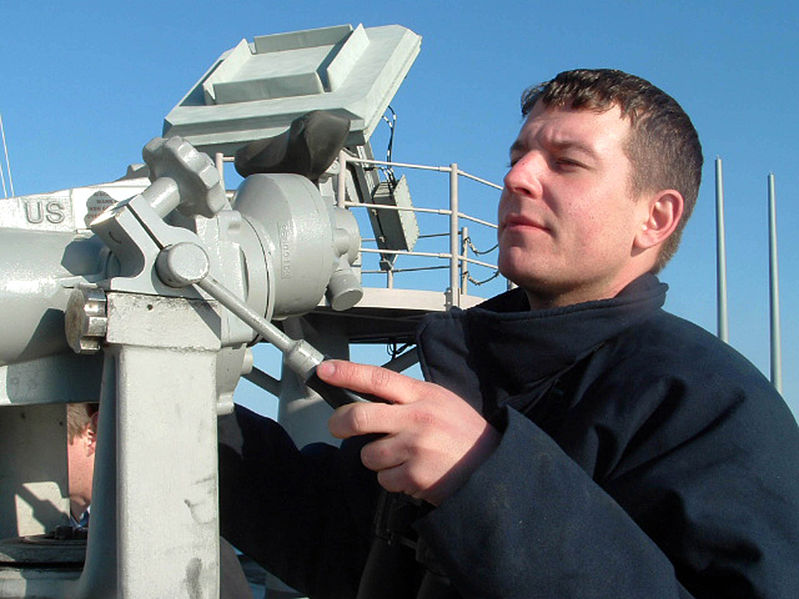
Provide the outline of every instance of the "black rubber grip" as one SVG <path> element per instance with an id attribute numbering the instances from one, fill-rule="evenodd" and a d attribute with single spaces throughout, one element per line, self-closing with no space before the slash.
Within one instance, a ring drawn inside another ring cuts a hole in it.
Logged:
<path id="1" fill-rule="evenodd" d="M 305 382 L 306 386 L 312 389 L 320 395 L 334 409 L 347 404 L 355 402 L 374 402 L 387 403 L 384 399 L 368 394 L 360 395 L 348 389 L 332 385 L 320 379 L 314 369 L 313 373 Z"/>

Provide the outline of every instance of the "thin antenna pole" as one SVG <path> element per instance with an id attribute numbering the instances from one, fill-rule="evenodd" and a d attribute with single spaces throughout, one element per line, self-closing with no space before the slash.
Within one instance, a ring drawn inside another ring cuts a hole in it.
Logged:
<path id="1" fill-rule="evenodd" d="M 10 166 L 5 134 L 2 119 L 2 115 L 0 115 L 0 134 L 2 135 L 2 139 L 3 147 L 5 155 L 6 169 L 8 176 L 10 189 L 11 191 L 11 196 L 14 197 L 15 195 L 11 170 Z"/>
<path id="2" fill-rule="evenodd" d="M 772 172 L 768 176 L 768 206 L 769 228 L 769 263 L 770 287 L 771 361 L 771 381 L 778 392 L 782 394 L 782 376 L 780 328 L 779 290 L 778 273 L 776 218 L 776 200 L 774 176 Z"/>
<path id="3" fill-rule="evenodd" d="M 5 183 L 4 170 L 2 164 L 0 164 L 0 183 L 2 184 L 3 196 L 4 198 L 8 198 L 6 185 Z"/>
<path id="4" fill-rule="evenodd" d="M 724 220 L 724 200 L 722 166 L 721 157 L 716 157 L 715 166 L 716 201 L 716 227 L 717 249 L 717 335 L 723 342 L 729 342 L 728 317 L 727 294 L 726 261 L 725 229 Z"/>
<path id="5" fill-rule="evenodd" d="M 8 198 L 7 190 L 5 182 L 4 171 L 2 164 L 0 164 L 0 182 L 2 185 L 3 192 L 4 198 Z M 2 127 L 2 116 L 0 113 L 0 127 Z"/>

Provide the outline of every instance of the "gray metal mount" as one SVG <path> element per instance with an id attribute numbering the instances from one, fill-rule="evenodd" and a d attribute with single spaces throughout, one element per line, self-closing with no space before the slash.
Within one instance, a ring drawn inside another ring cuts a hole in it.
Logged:
<path id="1" fill-rule="evenodd" d="M 359 164 L 332 165 L 316 182 L 291 174 L 251 174 L 231 197 L 211 156 L 218 151 L 230 156 L 244 144 L 284 132 L 295 118 L 317 109 L 347 117 L 346 153 L 370 159 L 369 139 L 419 51 L 421 37 L 399 25 L 369 28 L 347 25 L 246 39 L 220 57 L 164 119 L 163 137 L 153 139 L 142 149 L 144 163 L 117 182 L 9 199 L 0 215 L 0 300 L 6 308 L 0 318 L 4 334 L 0 347 L 0 504 L 14 506 L 0 517 L 0 537 L 28 537 L 65 523 L 69 502 L 65 492 L 63 402 L 101 401 L 92 504 L 92 523 L 83 571 L 0 568 L 0 597 L 216 597 L 218 592 L 217 414 L 232 411 L 232 394 L 241 376 L 252 369 L 251 345 L 264 338 L 283 350 L 287 367 L 278 388 L 283 415 L 290 412 L 316 425 L 329 409 L 305 387 L 323 356 L 348 357 L 348 338 L 335 317 L 316 330 L 302 327 L 302 314 L 348 310 L 362 298 L 360 274 L 354 267 L 360 251 L 360 231 L 353 215 L 332 199 L 337 176 L 351 200 L 371 201 L 379 176 Z M 54 561 L 35 550 L 32 561 Z M 304 436 L 285 419 L 287 431 Z M 385 200 L 398 203 L 401 189 Z"/>
<path id="2" fill-rule="evenodd" d="M 344 25 L 257 37 L 251 42 L 244 40 L 221 56 L 165 118 L 163 131 L 165 136 L 180 135 L 205 152 L 233 155 L 237 149 L 248 142 L 276 135 L 287 129 L 293 119 L 313 110 L 329 110 L 347 117 L 351 122 L 347 146 L 363 145 L 367 142 L 419 52 L 422 38 L 408 29 L 397 25 L 367 28 Z"/>

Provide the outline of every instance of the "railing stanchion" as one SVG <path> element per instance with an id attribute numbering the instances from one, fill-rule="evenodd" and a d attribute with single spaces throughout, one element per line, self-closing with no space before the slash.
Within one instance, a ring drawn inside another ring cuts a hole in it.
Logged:
<path id="1" fill-rule="evenodd" d="M 218 172 L 222 189 L 225 190 L 224 171 L 224 154 L 221 152 L 215 152 L 215 166 Z"/>
<path id="2" fill-rule="evenodd" d="M 457 163 L 451 163 L 450 168 L 450 296 L 451 306 L 460 306 L 459 275 L 459 260 L 458 253 L 459 245 L 458 240 L 459 226 L 458 215 L 459 211 L 458 192 L 458 167 Z"/>
<path id="3" fill-rule="evenodd" d="M 445 297 L 445 308 L 460 307 L 467 295 L 472 265 L 494 270 L 495 274 L 484 281 L 470 280 L 478 286 L 496 277 L 496 265 L 469 256 L 470 251 L 479 254 L 471 241 L 468 227 L 461 228 L 460 221 L 468 221 L 482 227 L 487 227 L 496 231 L 496 224 L 461 212 L 459 206 L 459 179 L 463 177 L 496 189 L 503 188 L 460 169 L 457 163 L 452 163 L 447 166 L 432 166 L 361 158 L 342 152 L 339 156 L 339 175 L 336 192 L 336 204 L 343 208 L 361 208 L 366 210 L 371 220 L 378 211 L 399 213 L 406 212 L 449 216 L 449 229 L 434 235 L 418 235 L 418 239 L 434 237 L 449 237 L 448 251 L 420 251 L 416 248 L 403 250 L 382 248 L 379 239 L 363 240 L 378 244 L 378 248 L 362 247 L 360 251 L 363 260 L 367 254 L 378 254 L 379 270 L 361 270 L 363 274 L 386 275 L 386 288 L 393 288 L 395 275 L 402 272 L 448 269 L 450 274 Z M 391 205 L 362 203 L 356 198 L 347 199 L 346 172 L 348 163 L 356 165 L 385 166 L 399 168 L 406 168 L 449 173 L 449 208 L 430 208 L 407 205 Z M 393 263 L 387 264 L 386 256 L 410 256 L 414 258 L 434 258 L 440 260 L 448 260 L 450 264 L 428 267 L 395 268 Z"/>
<path id="4" fill-rule="evenodd" d="M 346 185 L 347 163 L 347 153 L 342 149 L 339 153 L 338 159 L 339 163 L 339 173 L 337 183 L 337 206 L 340 208 L 344 208 L 346 199 Z"/>
<path id="5" fill-rule="evenodd" d="M 468 295 L 468 262 L 466 259 L 468 250 L 469 238 L 469 231 L 467 226 L 464 226 L 461 230 L 461 257 L 460 261 L 461 275 L 461 294 Z"/>

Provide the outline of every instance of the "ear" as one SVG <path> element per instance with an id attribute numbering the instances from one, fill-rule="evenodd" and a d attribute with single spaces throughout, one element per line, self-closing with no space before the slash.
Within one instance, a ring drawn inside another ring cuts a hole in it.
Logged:
<path id="1" fill-rule="evenodd" d="M 634 246 L 640 250 L 645 250 L 662 244 L 675 230 L 682 216 L 684 207 L 684 200 L 681 194 L 675 190 L 663 190 L 652 196 L 638 200 L 645 203 L 645 210 L 641 217 L 641 226 L 634 239 Z"/>

